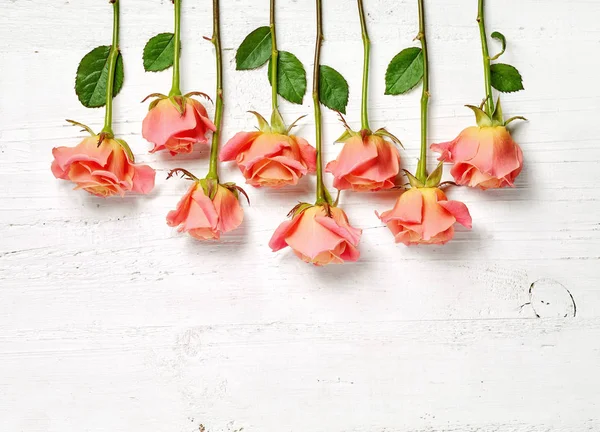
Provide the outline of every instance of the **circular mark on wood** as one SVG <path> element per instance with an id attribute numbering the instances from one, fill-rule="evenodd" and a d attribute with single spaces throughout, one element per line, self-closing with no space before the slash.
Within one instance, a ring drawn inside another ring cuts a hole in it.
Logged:
<path id="1" fill-rule="evenodd" d="M 563 318 L 576 316 L 576 305 L 573 297 L 569 290 L 560 283 L 552 279 L 543 278 L 536 281 L 530 285 L 529 292 L 530 305 L 538 318 Z"/>

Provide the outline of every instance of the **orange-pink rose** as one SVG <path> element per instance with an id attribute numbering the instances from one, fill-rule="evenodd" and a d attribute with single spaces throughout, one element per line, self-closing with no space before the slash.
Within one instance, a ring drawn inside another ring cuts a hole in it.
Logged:
<path id="1" fill-rule="evenodd" d="M 122 144 L 115 139 L 104 138 L 98 147 L 100 137 L 96 135 L 84 139 L 80 144 L 74 147 L 57 147 L 52 150 L 54 160 L 51 167 L 53 173 L 56 178 L 73 181 L 76 185 L 76 189 L 82 189 L 96 196 L 106 197 L 117 194 L 122 196 L 127 192 L 148 193 L 154 188 L 155 172 L 152 168 L 146 165 L 133 164 L 130 160 Z"/>
<path id="2" fill-rule="evenodd" d="M 316 167 L 316 150 L 304 139 L 296 136 L 273 132 L 256 131 L 256 132 L 239 132 L 225 144 L 220 153 L 220 161 L 227 161 L 235 160 L 240 170 L 250 185 L 257 187 L 263 186 L 277 188 L 287 185 L 295 185 L 302 176 L 315 171 Z"/>
<path id="3" fill-rule="evenodd" d="M 523 156 L 521 148 L 514 142 L 509 132 L 505 126 L 490 126 L 478 127 L 474 126 L 464 129 L 457 138 L 450 142 L 432 145 L 431 149 L 442 154 L 438 160 L 454 163 L 451 173 L 457 184 L 481 188 L 479 189 L 499 188 L 508 186 L 513 187 L 515 179 L 521 171 L 523 162 Z"/>
<path id="4" fill-rule="evenodd" d="M 193 237 L 201 240 L 220 239 L 220 234 L 235 230 L 243 221 L 243 211 L 240 205 L 237 192 L 223 185 L 215 185 L 216 190 L 210 190 L 210 185 L 206 185 L 207 191 L 202 187 L 201 180 L 194 183 L 178 204 L 176 210 L 170 211 L 167 216 L 167 222 L 169 226 L 174 227 L 179 226 L 178 232 L 187 232 Z"/>
<path id="5" fill-rule="evenodd" d="M 270 240 L 269 245 L 274 252 L 289 246 L 299 258 L 308 263 L 321 266 L 333 263 L 339 264 L 348 261 L 356 261 L 359 257 L 359 252 L 357 248 L 362 232 L 361 230 L 353 227 L 349 224 L 346 214 L 340 209 L 336 207 L 329 207 L 329 214 L 325 207 L 318 205 L 312 206 L 305 204 L 307 208 L 296 212 L 291 220 L 283 222 L 277 229 Z"/>
<path id="6" fill-rule="evenodd" d="M 413 187 L 404 192 L 398 199 L 393 209 L 382 213 L 379 217 L 388 227 L 394 236 L 396 243 L 402 243 L 406 245 L 421 244 L 444 244 L 453 238 L 454 232 L 454 224 L 457 222 L 468 228 L 472 227 L 472 221 L 468 210 L 464 203 L 457 201 L 449 201 L 443 191 L 438 188 L 417 188 Z"/>
<path id="7" fill-rule="evenodd" d="M 182 97 L 183 115 L 169 98 L 164 98 L 153 104 L 143 121 L 142 134 L 145 139 L 154 144 L 152 152 L 167 150 L 173 155 L 180 153 L 192 153 L 194 144 L 199 143 L 205 144 L 209 142 L 207 136 L 209 131 L 215 131 L 216 127 L 208 117 L 207 111 L 201 103 L 189 97 Z"/>
<path id="8" fill-rule="evenodd" d="M 395 187 L 394 181 L 399 172 L 400 166 L 400 155 L 394 144 L 375 134 L 354 134 L 347 139 L 337 159 L 328 163 L 325 170 L 334 175 L 334 187 L 341 190 L 350 189 L 357 191 L 373 191 Z"/>

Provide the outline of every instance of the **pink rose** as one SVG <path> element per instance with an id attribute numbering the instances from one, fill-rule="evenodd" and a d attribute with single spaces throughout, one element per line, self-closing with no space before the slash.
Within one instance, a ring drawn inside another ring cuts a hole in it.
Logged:
<path id="1" fill-rule="evenodd" d="M 263 186 L 277 188 L 287 185 L 295 185 L 302 176 L 315 171 L 316 167 L 316 151 L 305 139 L 296 136 L 273 132 L 255 131 L 257 132 L 240 132 L 230 139 L 222 149 L 220 155 L 220 161 L 236 161 L 240 170 L 250 185 L 257 187 Z"/>
<path id="2" fill-rule="evenodd" d="M 291 220 L 283 222 L 277 229 L 270 240 L 269 245 L 273 251 L 278 251 L 288 246 L 292 248 L 295 254 L 305 262 L 320 266 L 332 263 L 340 264 L 346 261 L 356 261 L 359 257 L 358 245 L 362 231 L 349 225 L 346 214 L 340 209 L 336 207 L 329 207 L 329 214 L 324 206 L 304 204 L 295 213 Z"/>
<path id="3" fill-rule="evenodd" d="M 400 166 L 400 155 L 394 144 L 375 134 L 354 134 L 347 139 L 337 159 L 328 163 L 325 170 L 334 175 L 334 187 L 341 190 L 350 189 L 357 191 L 373 191 L 395 187 L 394 181 L 399 172 Z"/>
<path id="4" fill-rule="evenodd" d="M 206 110 L 202 104 L 196 100 L 189 97 L 182 97 L 183 115 L 169 98 L 164 98 L 154 102 L 143 121 L 142 134 L 145 139 L 154 144 L 152 152 L 167 150 L 173 155 L 180 153 L 191 153 L 195 143 L 208 144 L 207 132 L 216 130 L 215 126 L 209 118 Z"/>
<path id="5" fill-rule="evenodd" d="M 55 178 L 72 181 L 77 185 L 75 189 L 83 189 L 92 194 L 98 196 L 105 197 L 117 194 L 123 196 L 125 192 L 134 192 L 147 194 L 154 188 L 155 172 L 150 166 L 132 164 L 123 146 L 127 145 L 122 141 L 114 139 L 104 138 L 98 147 L 100 137 L 96 135 L 84 139 L 77 147 L 57 147 L 52 150 L 54 158 L 51 168 Z"/>
<path id="6" fill-rule="evenodd" d="M 443 244 L 452 239 L 454 234 L 454 229 L 453 225 L 457 222 L 468 228 L 472 227 L 472 221 L 468 210 L 464 203 L 457 201 L 448 201 L 443 191 L 438 188 L 430 187 L 417 188 L 413 187 L 404 192 L 398 199 L 393 209 L 385 212 L 378 216 L 388 227 L 394 236 L 396 243 L 402 242 L 406 245 L 419 244 Z"/>
<path id="7" fill-rule="evenodd" d="M 216 185 L 216 190 L 212 190 L 210 185 L 205 179 L 193 183 L 191 187 L 178 204 L 176 210 L 170 211 L 167 216 L 167 224 L 172 227 L 179 226 L 179 232 L 187 232 L 193 237 L 200 240 L 219 239 L 221 234 L 234 230 L 243 222 L 243 211 L 239 202 L 237 191 L 228 185 Z M 205 182 L 206 192 L 201 182 Z"/>
<path id="8" fill-rule="evenodd" d="M 521 171 L 523 162 L 523 154 L 519 146 L 513 141 L 509 132 L 505 126 L 493 126 L 477 127 L 465 128 L 454 141 L 431 145 L 432 150 L 441 153 L 439 160 L 454 163 L 451 173 L 457 184 L 481 188 L 479 189 L 499 188 L 508 186 L 513 187 L 515 179 Z"/>

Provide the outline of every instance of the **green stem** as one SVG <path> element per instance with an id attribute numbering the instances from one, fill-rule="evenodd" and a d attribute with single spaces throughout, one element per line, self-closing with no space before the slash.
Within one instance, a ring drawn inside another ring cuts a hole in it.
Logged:
<path id="1" fill-rule="evenodd" d="M 428 113 L 428 104 L 430 95 L 429 90 L 429 74 L 428 55 L 425 25 L 425 19 L 424 0 L 418 0 L 419 20 L 419 33 L 417 37 L 420 41 L 422 46 L 423 66 L 423 83 L 421 101 L 421 143 L 420 156 L 417 168 L 416 175 L 417 179 L 424 183 L 427 178 L 427 135 Z"/>
<path id="2" fill-rule="evenodd" d="M 365 130 L 369 130 L 368 109 L 368 92 L 369 74 L 370 52 L 370 40 L 368 35 L 364 10 L 362 0 L 357 0 L 360 20 L 364 54 L 363 67 L 362 90 L 361 113 L 361 129 Z"/>
<path id="3" fill-rule="evenodd" d="M 490 59 L 487 40 L 485 27 L 484 8 L 484 0 L 478 0 L 478 13 L 477 20 L 479 27 L 482 49 L 484 72 L 486 96 L 485 105 L 485 111 L 490 117 L 493 115 L 494 105 L 491 82 L 491 68 Z"/>
<path id="4" fill-rule="evenodd" d="M 278 82 L 277 78 L 278 74 L 278 58 L 279 54 L 277 49 L 276 36 L 275 11 L 275 0 L 270 0 L 270 29 L 272 45 L 271 54 L 271 68 L 270 72 L 271 76 L 272 96 L 272 107 L 273 111 L 278 110 Z"/>
<path id="5" fill-rule="evenodd" d="M 220 35 L 219 0 L 213 0 L 213 32 L 211 41 L 215 47 L 216 59 L 216 96 L 215 123 L 216 129 L 213 134 L 210 156 L 210 166 L 207 178 L 219 181 L 218 174 L 218 156 L 222 123 L 223 105 L 223 92 L 222 77 L 223 73 L 221 44 Z"/>
<path id="6" fill-rule="evenodd" d="M 319 94 L 320 94 L 320 52 L 323 39 L 322 20 L 322 7 L 321 0 L 316 0 L 316 31 L 317 29 L 314 61 L 313 80 L 313 90 L 312 94 L 314 109 L 316 134 L 317 174 L 317 179 L 316 184 L 317 188 L 316 195 L 316 205 L 326 204 L 331 204 L 331 198 L 324 184 L 323 179 L 322 144 L 322 119 Z"/>
<path id="7" fill-rule="evenodd" d="M 174 35 L 174 49 L 173 70 L 172 87 L 168 96 L 181 96 L 180 83 L 180 62 L 181 40 L 181 0 L 173 0 L 174 4 L 174 14 L 175 18 Z"/>
<path id="8" fill-rule="evenodd" d="M 119 54 L 119 0 L 111 0 L 113 7 L 113 24 L 112 43 L 108 59 L 108 71 L 106 97 L 105 124 L 101 132 L 103 132 L 112 136 L 114 135 L 112 127 L 113 105 L 113 98 L 115 75 L 116 65 Z"/>

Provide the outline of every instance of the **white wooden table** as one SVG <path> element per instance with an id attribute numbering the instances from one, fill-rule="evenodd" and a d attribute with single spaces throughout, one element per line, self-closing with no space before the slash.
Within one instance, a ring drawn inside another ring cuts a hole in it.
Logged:
<path id="1" fill-rule="evenodd" d="M 82 108 L 73 91 L 77 61 L 94 46 L 110 43 L 111 8 L 101 0 L 57 1 L 3 0 L 0 15 L 0 318 L 0 430 L 8 432 L 127 431 L 193 432 L 203 424 L 208 432 L 475 431 L 600 431 L 600 161 L 599 1 L 515 0 L 488 2 L 488 26 L 504 33 L 510 45 L 502 60 L 519 67 L 527 91 L 502 97 L 506 114 L 529 117 L 513 131 L 524 152 L 526 166 L 514 189 L 483 192 L 453 188 L 450 195 L 467 203 L 475 220 L 472 232 L 459 230 L 454 241 L 442 247 L 398 247 L 373 212 L 391 207 L 395 194 L 343 194 L 342 205 L 355 225 L 364 229 L 360 263 L 316 269 L 301 262 L 289 251 L 275 254 L 266 246 L 273 230 L 299 200 L 312 200 L 314 178 L 285 191 L 251 190 L 243 228 L 217 243 L 201 244 L 167 226 L 164 219 L 189 184 L 182 180 L 165 180 L 167 170 L 178 165 L 202 174 L 208 166 L 206 149 L 176 160 L 161 154 L 150 155 L 140 132 L 147 105 L 138 102 L 149 93 L 169 91 L 170 73 L 144 74 L 140 55 L 145 42 L 153 34 L 173 28 L 170 1 L 124 0 L 122 6 L 122 48 L 126 70 L 126 84 L 115 102 L 116 132 L 130 143 L 139 160 L 158 168 L 156 191 L 147 197 L 102 200 L 71 190 L 72 185 L 53 179 L 50 168 L 52 146 L 75 145 L 83 134 L 63 120 L 68 117 L 101 129 L 103 111 Z M 463 104 L 480 102 L 483 88 L 475 1 L 429 0 L 428 17 L 432 73 L 431 142 L 447 141 L 475 120 Z M 395 53 L 412 43 L 417 27 L 416 1 L 367 0 L 373 49 L 371 114 L 373 127 L 387 127 L 404 141 L 403 167 L 414 168 L 418 151 L 418 91 L 406 97 L 383 97 L 385 66 Z M 234 50 L 249 31 L 268 22 L 268 1 L 222 0 L 226 101 L 225 136 L 255 127 L 249 108 L 268 114 L 270 98 L 265 71 L 235 72 Z M 356 127 L 359 116 L 361 41 L 355 5 L 351 0 L 326 0 L 323 62 L 343 72 L 352 87 L 347 119 Z M 209 0 L 184 1 L 183 88 L 214 93 L 213 46 L 200 37 L 211 33 L 211 6 Z M 293 51 L 311 70 L 314 38 L 313 1 L 279 1 L 279 48 Z M 281 105 L 287 121 L 309 113 L 298 132 L 314 142 L 311 99 L 307 94 L 304 106 Z M 324 114 L 328 160 L 340 149 L 329 144 L 343 131 L 333 112 Z M 235 166 L 223 166 L 222 178 L 244 183 Z"/>

